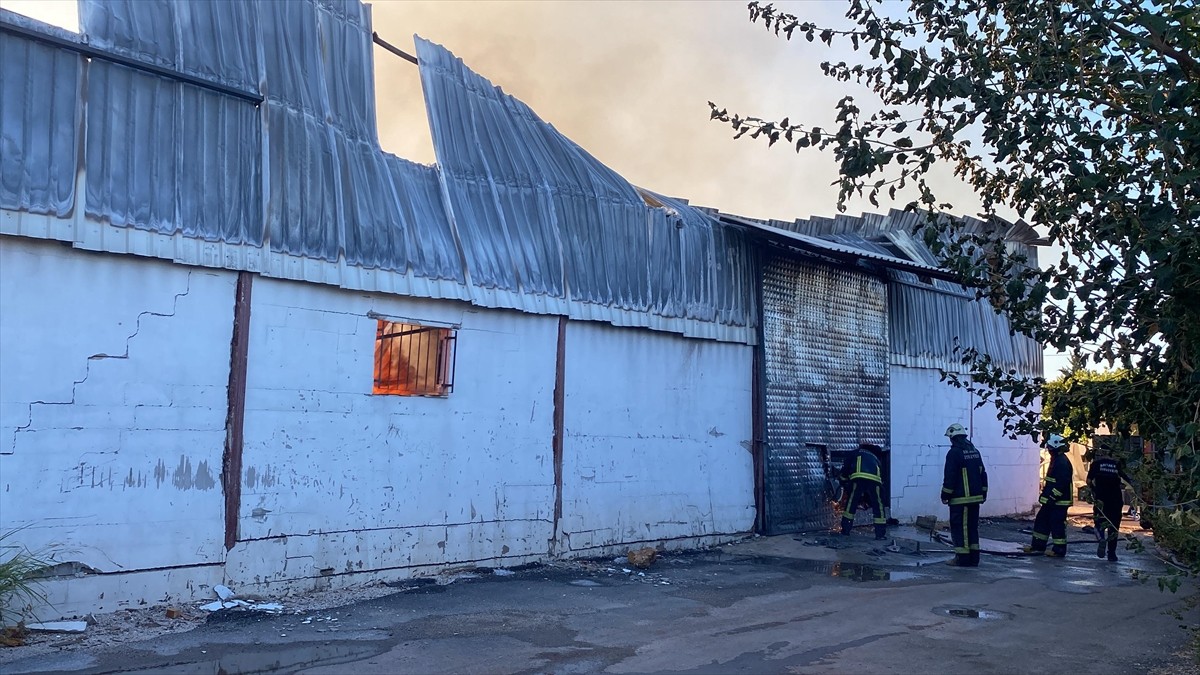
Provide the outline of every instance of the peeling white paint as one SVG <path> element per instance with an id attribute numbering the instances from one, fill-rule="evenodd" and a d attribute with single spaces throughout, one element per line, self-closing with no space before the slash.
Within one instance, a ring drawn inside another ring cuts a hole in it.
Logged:
<path id="1" fill-rule="evenodd" d="M 234 584 L 298 581 L 400 568 L 546 555 L 552 529 L 554 481 L 551 447 L 557 318 L 469 308 L 466 304 L 353 293 L 312 285 L 258 278 L 253 291 L 239 545 L 229 554 L 229 577 Z M 424 323 L 459 325 L 455 392 L 444 398 L 371 395 L 376 324 L 368 312 Z"/>
<path id="2" fill-rule="evenodd" d="M 399 579 L 472 563 L 503 566 L 609 550 L 637 541 L 679 547 L 720 543 L 751 529 L 754 516 L 750 440 L 752 348 L 590 323 L 569 323 L 566 341 L 563 512 L 556 540 L 553 430 L 558 318 L 438 301 L 349 292 L 326 286 L 256 278 L 252 298 L 241 499 L 236 547 L 224 551 L 224 494 L 221 487 L 235 276 L 131 257 L 96 254 L 5 236 L 0 238 L 1 336 L 6 344 L 40 344 L 37 350 L 3 350 L 0 413 L 0 528 L 28 526 L 21 542 L 34 548 L 54 543 L 92 571 L 46 585 L 57 612 L 108 611 L 144 603 L 208 599 L 219 582 L 251 593 L 338 587 L 380 579 Z M 372 396 L 375 323 L 370 313 L 458 327 L 456 387 L 447 398 Z"/>
<path id="3" fill-rule="evenodd" d="M 570 323 L 567 331 L 563 511 L 564 550 L 583 551 L 619 544 L 749 532 L 754 523 L 753 462 L 741 443 L 751 438 L 751 381 L 753 348 L 587 323 Z"/>
<path id="4" fill-rule="evenodd" d="M 0 236 L 0 374 L 0 532 L 20 528 L 19 543 L 33 550 L 50 550 L 55 560 L 75 561 L 105 573 L 219 563 L 223 560 L 219 475 L 223 448 L 234 276 L 229 273 L 196 269 L 168 263 L 73 250 L 54 243 Z M 117 596 L 137 601 L 158 601 L 134 586 L 119 594 L 98 577 L 89 576 L 65 592 L 50 591 L 57 609 L 90 602 L 114 608 Z M 167 595 L 187 592 L 185 582 L 174 588 L 143 582 L 144 588 Z"/>

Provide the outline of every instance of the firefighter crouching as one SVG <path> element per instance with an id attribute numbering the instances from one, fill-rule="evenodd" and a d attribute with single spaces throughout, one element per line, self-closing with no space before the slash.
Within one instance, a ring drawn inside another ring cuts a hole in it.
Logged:
<path id="1" fill-rule="evenodd" d="M 1034 555 L 1044 554 L 1048 557 L 1065 557 L 1067 547 L 1066 522 L 1068 507 L 1073 504 L 1073 471 L 1071 463 L 1066 454 L 1068 443 L 1060 434 L 1050 434 L 1044 444 L 1050 455 L 1050 462 L 1039 501 L 1040 506 L 1035 519 L 1031 544 L 1025 547 L 1025 552 Z M 1051 551 L 1045 551 L 1049 542 Z"/>
<path id="2" fill-rule="evenodd" d="M 954 566 L 978 566 L 980 559 L 978 523 L 980 505 L 986 501 L 988 486 L 987 474 L 980 453 L 967 437 L 967 432 L 963 425 L 955 423 L 949 427 L 944 434 L 951 439 L 951 446 L 946 456 L 941 501 L 949 506 L 951 535 L 956 557 L 946 564 Z"/>
<path id="3" fill-rule="evenodd" d="M 863 443 L 851 454 L 847 456 L 839 473 L 844 485 L 848 483 L 848 495 L 841 522 L 841 534 L 849 535 L 853 526 L 854 514 L 861 502 L 867 502 L 873 513 L 875 539 L 880 540 L 886 537 L 886 521 L 883 515 L 881 493 L 882 479 L 879 460 L 875 453 L 883 450 L 877 445 Z"/>

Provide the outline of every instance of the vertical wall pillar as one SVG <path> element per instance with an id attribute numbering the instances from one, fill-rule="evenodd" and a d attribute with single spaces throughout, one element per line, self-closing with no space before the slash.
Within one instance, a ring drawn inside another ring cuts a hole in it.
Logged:
<path id="1" fill-rule="evenodd" d="M 767 528 L 766 515 L 766 476 L 767 430 L 765 393 L 766 389 L 766 338 L 764 325 L 763 294 L 763 272 L 764 266 L 762 249 L 758 249 L 754 258 L 755 305 L 753 313 L 757 326 L 756 330 L 757 344 L 754 348 L 752 363 L 751 391 L 752 401 L 752 442 L 751 447 L 754 477 L 755 533 L 765 534 Z"/>
<path id="2" fill-rule="evenodd" d="M 550 555 L 556 554 L 563 503 L 563 478 L 565 375 L 565 346 L 568 317 L 560 316 L 558 325 L 555 384 L 553 398 L 553 430 L 552 445 L 555 494 L 552 537 L 550 544 Z"/>
<path id="3" fill-rule="evenodd" d="M 247 377 L 249 332 L 252 282 L 254 274 L 243 271 L 238 274 L 235 293 L 234 318 L 231 345 L 230 369 L 227 396 L 228 405 L 226 428 L 226 441 L 223 455 L 222 482 L 225 501 L 225 547 L 227 551 L 234 547 L 238 534 L 238 518 L 240 507 L 243 439 Z"/>

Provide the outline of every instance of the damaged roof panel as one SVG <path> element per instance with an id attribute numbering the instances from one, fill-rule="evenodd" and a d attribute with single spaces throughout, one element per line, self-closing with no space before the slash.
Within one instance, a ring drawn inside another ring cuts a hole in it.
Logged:
<path id="1" fill-rule="evenodd" d="M 526 294 L 547 294 L 574 304 L 604 305 L 632 312 L 740 327 L 753 326 L 753 294 L 729 291 L 749 288 L 750 249 L 709 216 L 681 202 L 669 209 L 651 207 L 636 188 L 541 119 L 529 107 L 476 74 L 444 48 L 417 37 L 417 53 L 435 147 L 453 224 L 463 243 L 471 282 L 482 287 Z"/>
<path id="2" fill-rule="evenodd" d="M 77 121 L 83 61 L 78 54 L 5 33 L 0 33 L 0 187 L 0 207 L 17 211 L 66 217 L 74 210 L 80 129 Z M 70 33 L 0 9 L 0 21 L 25 29 L 44 33 L 73 42 L 78 38 Z"/>

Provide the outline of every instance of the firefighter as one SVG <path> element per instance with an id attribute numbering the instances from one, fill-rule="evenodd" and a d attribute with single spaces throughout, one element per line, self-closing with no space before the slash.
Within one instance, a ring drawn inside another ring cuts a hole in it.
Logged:
<path id="1" fill-rule="evenodd" d="M 1031 544 L 1025 547 L 1025 552 L 1034 555 L 1044 554 L 1048 557 L 1065 557 L 1067 547 L 1066 530 L 1067 508 L 1073 504 L 1072 489 L 1073 468 L 1066 454 L 1069 445 L 1063 436 L 1051 433 L 1043 444 L 1050 454 L 1050 461 L 1039 501 L 1040 506 L 1035 519 Z M 1051 551 L 1046 550 L 1048 542 L 1051 546 Z"/>
<path id="2" fill-rule="evenodd" d="M 1092 492 L 1094 524 L 1097 540 L 1097 557 L 1103 558 L 1107 547 L 1107 560 L 1114 562 L 1118 560 L 1116 552 L 1123 509 L 1123 490 L 1122 481 L 1129 483 L 1129 479 L 1110 452 L 1104 449 L 1097 449 L 1097 457 L 1090 465 L 1087 477 L 1087 483 Z"/>
<path id="3" fill-rule="evenodd" d="M 978 566 L 980 558 L 978 523 L 980 505 L 986 501 L 988 486 L 987 475 L 981 455 L 967 436 L 967 431 L 960 423 L 949 426 L 944 434 L 952 441 L 945 460 L 941 501 L 949 506 L 951 535 L 956 556 L 948 564 L 955 566 Z"/>
<path id="4" fill-rule="evenodd" d="M 881 494 L 882 480 L 879 460 L 876 454 L 883 451 L 878 445 L 862 443 L 857 450 L 846 457 L 840 472 L 843 485 L 848 485 L 848 495 L 841 522 L 842 534 L 849 535 L 853 526 L 854 514 L 861 502 L 866 502 L 873 512 L 875 540 L 883 540 L 886 535 L 886 521 L 883 514 Z"/>

